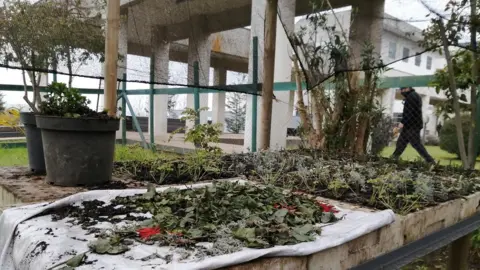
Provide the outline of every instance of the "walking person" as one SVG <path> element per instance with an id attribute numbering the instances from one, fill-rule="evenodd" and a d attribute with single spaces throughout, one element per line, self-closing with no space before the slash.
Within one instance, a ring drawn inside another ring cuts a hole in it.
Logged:
<path id="1" fill-rule="evenodd" d="M 401 121 L 397 128 L 401 129 L 400 135 L 397 141 L 396 148 L 392 156 L 393 159 L 398 160 L 401 155 L 409 143 L 410 143 L 426 162 L 434 164 L 435 161 L 422 144 L 420 133 L 423 128 L 422 107 L 422 100 L 419 94 L 411 87 L 404 87 L 400 89 L 401 93 L 404 97 L 404 107 Z"/>

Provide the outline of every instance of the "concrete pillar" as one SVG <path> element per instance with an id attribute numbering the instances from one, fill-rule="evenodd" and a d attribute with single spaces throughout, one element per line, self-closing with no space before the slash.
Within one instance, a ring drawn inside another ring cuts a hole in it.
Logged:
<path id="1" fill-rule="evenodd" d="M 291 57 L 293 52 L 288 37 L 294 33 L 295 5 L 295 1 L 289 0 L 279 0 L 278 5 L 278 14 L 276 42 L 275 67 L 274 74 L 274 82 L 291 82 L 292 70 L 292 64 Z M 293 109 L 294 91 L 274 92 L 277 100 L 273 102 L 272 113 L 272 121 L 270 147 L 271 150 L 278 150 L 286 148 L 287 134 L 287 129 L 293 116 Z"/>
<path id="2" fill-rule="evenodd" d="M 117 63 L 117 78 L 122 79 L 123 75 L 127 73 L 127 66 L 128 44 L 128 17 L 120 19 L 119 41 L 119 45 L 118 49 L 119 59 Z M 117 139 L 121 138 L 121 134 L 123 123 L 123 121 L 120 121 L 120 127 L 116 134 Z M 122 102 L 120 98 L 117 104 L 117 108 L 121 107 Z M 101 94 L 101 101 L 104 100 L 104 96 Z M 123 110 L 128 111 L 127 108 L 120 108 Z M 118 111 L 117 115 L 121 115 L 121 111 Z M 122 86 L 122 83 L 120 83 L 120 90 Z M 103 102 L 101 103 L 103 106 Z"/>
<path id="3" fill-rule="evenodd" d="M 203 16 L 196 16 L 191 18 L 191 34 L 189 39 L 188 56 L 188 85 L 194 85 L 194 62 L 198 60 L 199 66 L 199 84 L 206 87 L 209 83 L 210 62 L 211 56 L 211 44 L 210 33 L 208 33 L 207 24 L 207 19 Z M 208 106 L 208 94 L 200 94 L 200 108 Z M 192 93 L 187 96 L 187 108 L 194 108 L 194 97 Z M 207 123 L 207 116 L 206 112 L 202 112 L 200 116 L 200 123 Z M 192 122 L 187 122 L 187 128 L 193 127 L 194 123 Z"/>
<path id="4" fill-rule="evenodd" d="M 384 108 L 384 112 L 383 110 L 384 115 L 388 116 L 393 117 L 393 110 L 395 99 L 395 89 L 385 89 L 382 93 L 380 99 L 381 106 Z"/>
<path id="5" fill-rule="evenodd" d="M 422 101 L 422 113 L 423 125 L 424 127 L 421 132 L 422 136 L 426 133 L 426 128 L 429 129 L 426 127 L 430 126 L 432 121 L 435 121 L 429 114 L 430 97 L 429 95 L 421 95 Z M 427 122 L 428 120 L 428 124 Z"/>
<path id="6" fill-rule="evenodd" d="M 150 60 L 154 62 L 154 78 L 155 82 L 164 83 L 168 82 L 169 76 L 169 52 L 170 46 L 169 42 L 165 39 L 166 34 L 164 28 L 160 29 L 154 29 L 152 37 L 152 47 L 153 59 Z M 154 95 L 154 132 L 155 136 L 161 136 L 167 134 L 167 121 L 168 117 L 167 113 L 168 109 L 168 95 Z"/>
<path id="7" fill-rule="evenodd" d="M 213 93 L 212 108 L 212 123 L 221 123 L 225 128 L 225 114 L 226 96 L 226 92 Z M 223 68 L 215 68 L 214 71 L 214 85 L 226 85 L 227 75 L 227 70 Z"/>
<path id="8" fill-rule="evenodd" d="M 350 29 L 349 43 L 353 57 L 352 61 L 353 67 L 358 68 L 360 65 L 362 51 L 364 47 L 365 41 L 370 42 L 375 46 L 376 52 L 380 55 L 382 44 L 384 10 L 385 0 L 373 0 L 369 1 L 355 1 L 352 8 L 358 11 L 351 16 L 352 23 Z"/>

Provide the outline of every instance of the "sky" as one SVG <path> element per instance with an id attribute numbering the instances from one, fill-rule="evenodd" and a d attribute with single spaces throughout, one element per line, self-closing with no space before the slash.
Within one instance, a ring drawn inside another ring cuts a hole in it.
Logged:
<path id="1" fill-rule="evenodd" d="M 419 28 L 423 29 L 428 26 L 429 20 L 426 16 L 428 11 L 419 0 L 385 0 L 385 12 L 398 18 L 406 21 Z M 129 79 L 133 79 L 145 81 L 149 81 L 149 58 L 134 56 L 129 55 L 127 60 L 129 68 L 128 73 Z M 187 68 L 186 64 L 174 62 L 170 62 L 170 72 L 171 76 L 170 83 L 176 83 L 185 84 L 187 76 Z M 0 68 L 0 84 L 22 84 L 22 78 L 21 71 L 10 69 L 8 70 Z M 148 96 L 129 97 L 136 114 L 140 116 L 144 116 L 148 115 L 147 111 L 148 105 Z M 22 98 L 24 94 L 21 92 L 3 91 L 7 105 L 27 109 L 26 105 Z M 76 77 L 73 82 L 73 87 L 84 88 L 99 88 L 99 80 Z M 101 67 L 98 63 L 79 68 L 79 73 L 86 73 L 97 76 L 101 75 Z M 240 83 L 246 83 L 238 73 L 230 72 L 227 75 L 227 84 Z M 438 10 L 442 11 L 445 4 L 448 0 L 424 0 L 425 3 Z M 127 83 L 127 89 L 149 89 L 149 84 L 133 83 Z M 185 95 L 178 95 L 176 109 L 182 109 L 186 106 Z M 92 108 L 96 108 L 97 99 L 97 95 L 86 95 L 92 101 Z M 62 82 L 67 82 L 68 77 L 59 75 L 58 80 Z M 212 108 L 212 97 L 210 93 L 208 106 Z M 211 83 L 213 80 L 213 70 L 211 70 L 210 79 Z M 52 76 L 49 76 L 49 82 L 52 82 Z"/>

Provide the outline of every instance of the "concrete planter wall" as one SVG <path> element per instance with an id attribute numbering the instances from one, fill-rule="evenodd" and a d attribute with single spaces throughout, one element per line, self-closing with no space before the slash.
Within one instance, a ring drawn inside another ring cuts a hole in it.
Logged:
<path id="1" fill-rule="evenodd" d="M 119 119 L 73 118 L 65 118 L 50 116 L 36 115 L 37 126 L 41 129 L 47 174 L 47 181 L 52 184 L 62 186 L 90 186 L 103 184 L 110 181 L 112 176 L 115 141 L 115 133 L 119 128 Z"/>

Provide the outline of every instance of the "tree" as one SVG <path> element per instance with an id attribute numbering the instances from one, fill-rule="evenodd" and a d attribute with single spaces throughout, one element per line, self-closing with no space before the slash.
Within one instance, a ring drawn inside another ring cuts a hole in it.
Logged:
<path id="1" fill-rule="evenodd" d="M 233 92 L 227 95 L 227 102 L 226 106 L 228 110 L 232 116 L 225 119 L 227 130 L 235 134 L 238 134 L 245 129 L 246 105 L 246 94 Z"/>
<path id="2" fill-rule="evenodd" d="M 51 29 L 56 41 L 55 44 L 55 54 L 52 65 L 58 65 L 59 60 L 65 62 L 69 76 L 68 87 L 72 87 L 74 68 L 78 69 L 90 60 L 97 60 L 104 61 L 105 38 L 102 28 L 104 24 L 100 11 L 105 5 L 103 0 L 93 0 L 96 13 L 92 14 L 93 9 L 89 6 L 84 5 L 81 1 L 67 0 L 58 2 L 52 10 L 59 13 L 54 13 L 58 20 L 56 25 Z"/>
<path id="3" fill-rule="evenodd" d="M 50 64 L 56 67 L 59 61 L 66 60 L 69 76 L 69 87 L 73 76 L 73 63 L 83 64 L 94 56 L 100 56 L 104 50 L 103 23 L 99 15 L 93 16 L 88 8 L 82 6 L 82 1 L 41 1 L 33 4 L 26 0 L 6 0 L 0 15 L 1 50 L 7 62 L 14 62 L 21 66 L 25 91 L 24 99 L 32 110 L 37 113 L 40 109 L 38 105 L 41 99 L 40 92 L 40 82 L 44 73 L 48 71 Z M 33 93 L 32 101 L 28 96 L 27 74 L 31 84 Z"/>
<path id="4" fill-rule="evenodd" d="M 434 15 L 428 28 L 423 31 L 424 39 L 420 44 L 426 48 L 434 48 L 443 53 L 447 63 L 446 70 L 443 82 L 448 81 L 448 86 L 447 91 L 451 98 L 451 107 L 455 116 L 455 122 L 459 152 L 463 167 L 466 169 L 474 169 L 476 158 L 476 153 L 474 141 L 476 126 L 475 118 L 476 114 L 477 86 L 480 82 L 478 74 L 479 74 L 477 36 L 479 30 L 478 25 L 478 0 L 471 1 L 464 0 L 460 1 L 449 1 L 444 8 L 448 15 L 440 14 L 426 4 L 422 3 L 430 10 L 429 16 Z M 459 87 L 465 89 L 469 88 L 470 100 L 469 108 L 470 116 L 468 137 L 467 144 L 465 144 L 464 136 L 468 136 L 462 131 L 462 120 L 461 122 L 462 111 L 460 103 L 461 96 L 458 92 Z M 469 44 L 463 49 L 467 49 L 463 54 L 470 54 L 471 60 L 469 65 L 465 55 L 457 57 L 451 54 L 450 50 L 451 46 L 461 47 L 460 42 L 463 37 L 469 37 Z M 466 65 L 470 67 L 469 72 L 461 73 L 462 66 Z M 461 64 L 456 60 L 463 60 Z"/>
<path id="5" fill-rule="evenodd" d="M 452 60 L 455 82 L 457 91 L 459 94 L 460 109 L 462 114 L 470 111 L 471 107 L 467 103 L 467 96 L 470 86 L 470 80 L 473 63 L 472 55 L 467 49 L 461 49 L 452 54 Z M 448 67 L 443 67 L 445 68 L 437 70 L 434 74 L 434 80 L 428 85 L 435 87 L 437 94 L 441 91 L 449 98 L 436 106 L 438 114 L 444 113 L 447 118 L 449 114 L 454 114 L 453 102 L 452 95 L 449 89 L 449 76 Z"/>
<path id="6" fill-rule="evenodd" d="M 363 44 L 361 55 L 353 55 L 352 50 L 349 45 L 347 34 L 342 27 L 328 0 L 322 2 L 327 6 L 313 5 L 316 9 L 306 17 L 306 22 L 309 27 L 302 27 L 290 38 L 295 46 L 294 68 L 297 85 L 297 107 L 301 120 L 301 132 L 309 146 L 318 149 L 333 151 L 347 151 L 355 155 L 365 155 L 368 139 L 373 128 L 381 118 L 376 116 L 381 109 L 375 98 L 379 95 L 378 82 L 382 73 L 386 70 L 379 55 L 373 45 L 368 43 Z M 325 9 L 330 9 L 340 28 L 340 34 L 336 26 L 328 26 Z M 310 103 L 308 108 L 304 100 L 304 89 L 302 89 L 302 81 L 306 81 L 309 88 L 307 92 Z M 364 78 L 362 84 L 359 80 L 362 73 Z M 321 35 L 322 40 L 318 40 Z"/>
<path id="7" fill-rule="evenodd" d="M 51 13 L 52 4 L 42 2 L 34 5 L 27 1 L 20 1 L 6 0 L 4 4 L 2 11 L 0 23 L 0 28 L 2 39 L 2 51 L 7 62 L 14 62 L 20 65 L 22 71 L 25 93 L 23 98 L 34 112 L 39 112 L 38 106 L 40 102 L 40 91 L 39 86 L 42 75 L 40 70 L 47 70 L 49 61 L 53 55 L 52 36 L 45 34 L 51 26 L 55 24 L 54 18 Z M 31 83 L 34 95 L 32 100 L 29 99 L 26 77 L 27 73 Z"/>
<path id="8" fill-rule="evenodd" d="M 6 111 L 5 110 L 6 108 L 5 107 L 4 94 L 2 93 L 0 93 L 0 112 Z"/>

